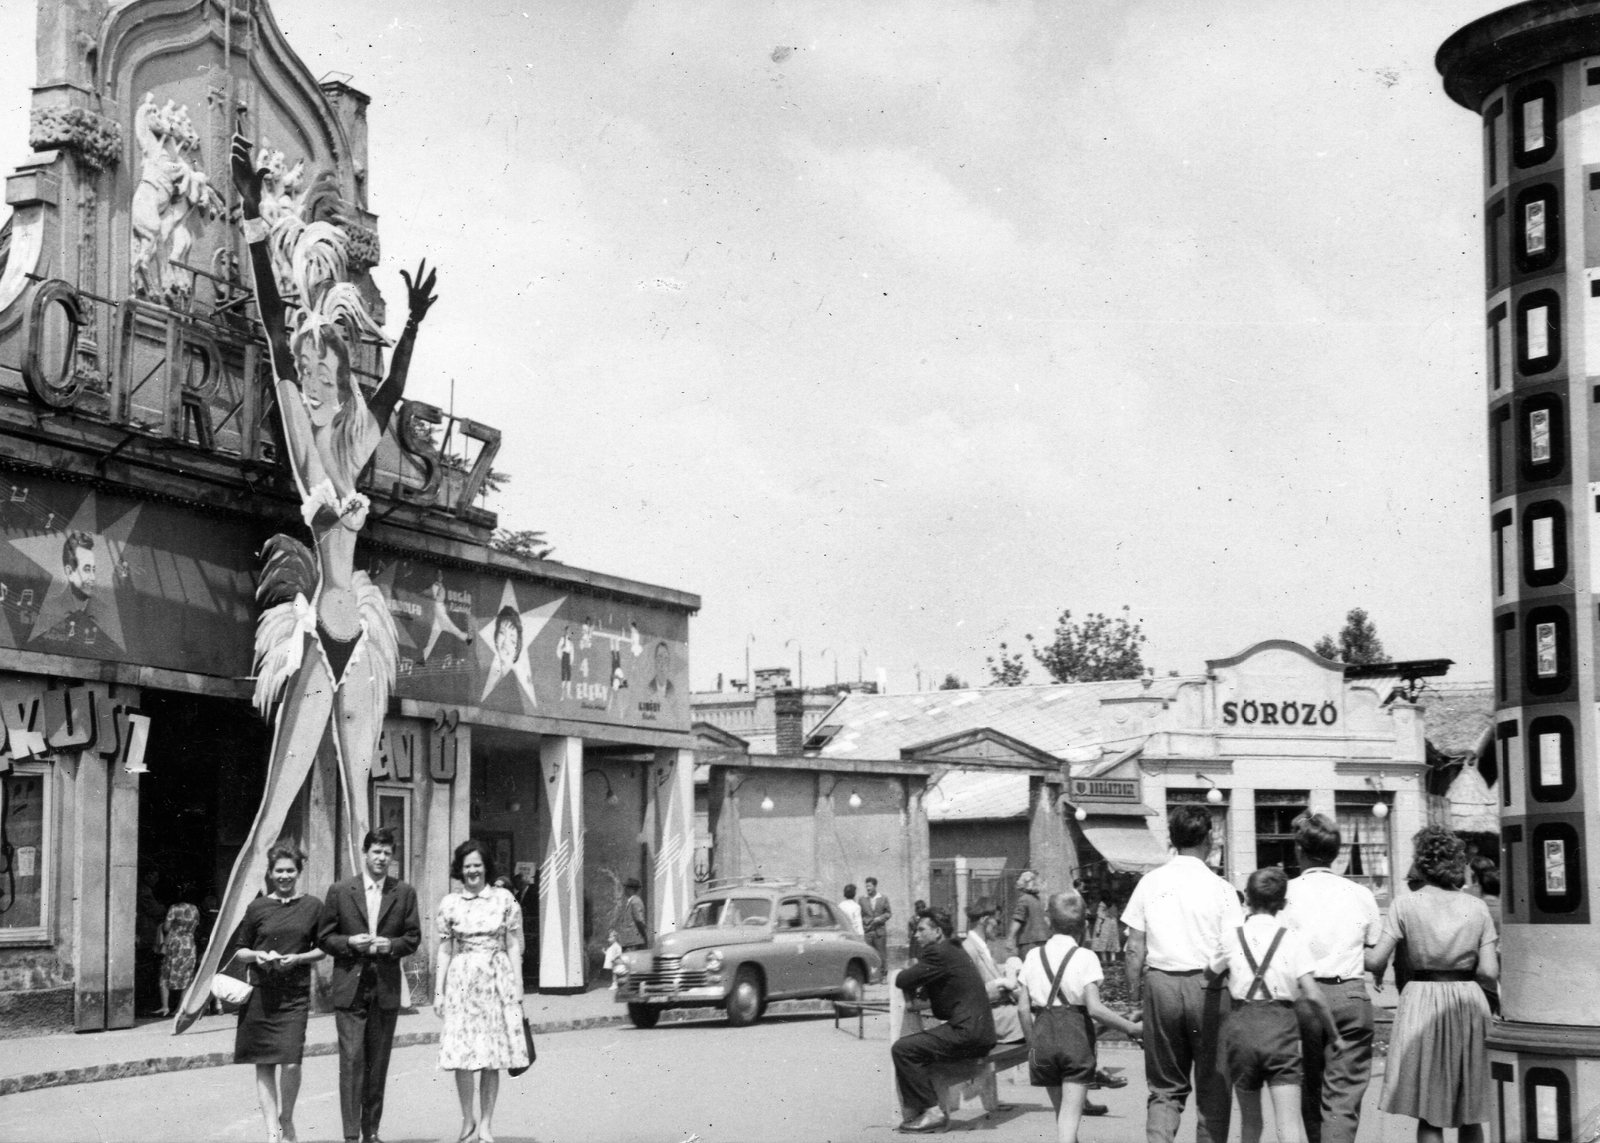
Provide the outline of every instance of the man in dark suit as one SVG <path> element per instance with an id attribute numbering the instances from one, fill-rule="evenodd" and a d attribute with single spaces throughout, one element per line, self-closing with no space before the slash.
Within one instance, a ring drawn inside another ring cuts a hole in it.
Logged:
<path id="1" fill-rule="evenodd" d="M 400 960 L 416 950 L 421 940 L 420 917 L 414 888 L 386 874 L 396 845 L 394 830 L 380 828 L 368 831 L 363 842 L 363 872 L 328 888 L 319 925 L 319 945 L 334 961 L 331 988 L 340 1052 L 340 1097 L 344 1139 L 349 1143 L 379 1143 L 378 1130 L 383 1108 L 386 1076 L 402 992 Z"/>
<path id="2" fill-rule="evenodd" d="M 861 903 L 863 934 L 867 942 L 879 955 L 882 962 L 882 979 L 888 979 L 887 925 L 892 913 L 889 899 L 878 892 L 878 883 L 876 877 L 867 877 L 864 882 L 865 895 Z"/>
<path id="3" fill-rule="evenodd" d="M 908 993 L 918 988 L 925 988 L 933 1015 L 946 1023 L 896 1040 L 891 1049 L 905 1122 L 900 1130 L 921 1133 L 945 1127 L 949 1118 L 938 1105 L 938 1099 L 929 1071 L 939 1061 L 984 1057 L 998 1041 L 983 977 L 961 946 L 953 941 L 953 924 L 947 911 L 929 907 L 918 914 L 916 937 L 921 951 L 919 963 L 898 973 L 893 985 Z"/>

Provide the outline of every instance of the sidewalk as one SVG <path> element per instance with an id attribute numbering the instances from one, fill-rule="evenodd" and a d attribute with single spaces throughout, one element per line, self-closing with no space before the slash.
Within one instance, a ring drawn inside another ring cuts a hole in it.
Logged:
<path id="1" fill-rule="evenodd" d="M 206 1016 L 181 1035 L 173 1036 L 171 1019 L 143 1023 L 133 1028 L 112 1031 L 0 1039 L 0 1097 L 42 1088 L 88 1083 L 175 1071 L 231 1065 L 236 1022 L 235 1016 Z M 614 1002 L 612 991 L 603 987 L 578 995 L 525 995 L 525 1010 L 535 1036 L 628 1023 L 627 1008 Z M 397 1025 L 394 1046 L 399 1048 L 438 1042 L 440 1021 L 431 1007 L 403 1011 Z M 338 1051 L 334 1017 L 328 1013 L 311 1015 L 307 1024 L 305 1056 L 335 1055 Z M 773 1015 L 834 1011 L 830 1000 L 803 1000 L 774 1002 L 768 1011 Z M 666 1022 L 720 1017 L 720 1008 L 669 1009 L 661 1018 Z M 871 986 L 867 996 L 875 998 L 884 986 Z"/>

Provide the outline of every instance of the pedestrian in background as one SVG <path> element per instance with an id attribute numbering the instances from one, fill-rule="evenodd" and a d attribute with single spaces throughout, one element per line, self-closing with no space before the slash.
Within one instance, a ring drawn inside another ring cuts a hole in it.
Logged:
<path id="1" fill-rule="evenodd" d="M 180 887 L 176 902 L 170 906 L 157 933 L 157 955 L 161 957 L 160 977 L 160 1004 L 158 1015 L 164 1017 L 171 1012 L 171 993 L 177 992 L 179 1001 L 195 975 L 197 961 L 196 934 L 201 917 L 199 909 L 193 902 L 195 890 L 191 883 Z"/>
<path id="2" fill-rule="evenodd" d="M 1057 1117 L 1058 1143 L 1075 1143 L 1082 1116 L 1088 1113 L 1088 1091 L 1098 1078 L 1095 1021 L 1109 1025 L 1136 1039 L 1142 1032 L 1141 1023 L 1124 1018 L 1100 1002 L 1099 985 L 1104 976 L 1098 958 L 1082 948 L 1074 935 L 1082 930 L 1086 912 L 1084 898 L 1076 890 L 1053 895 L 1046 908 L 1052 934 L 1045 943 L 1030 952 L 1020 971 L 1019 982 L 1030 1017 L 1030 1084 L 1045 1087 Z"/>
<path id="3" fill-rule="evenodd" d="M 522 923 L 521 909 L 509 889 L 492 883 L 496 870 L 483 842 L 470 838 L 456 847 L 450 872 L 462 888 L 443 897 L 437 912 L 438 953 L 435 959 L 435 1008 L 442 1020 L 438 1068 L 453 1071 L 462 1115 L 460 1139 L 494 1143 L 492 1120 L 497 1101 L 500 1069 L 528 1067 L 527 1041 L 523 1030 Z"/>
<path id="4" fill-rule="evenodd" d="M 874 877 L 867 877 L 864 881 L 865 896 L 861 903 L 863 928 L 863 934 L 867 942 L 878 953 L 882 966 L 883 979 L 887 979 L 888 962 L 887 949 L 887 925 L 892 913 L 889 899 L 878 892 L 878 880 Z"/>
<path id="5" fill-rule="evenodd" d="M 1314 976 L 1316 959 L 1300 934 L 1278 922 L 1290 884 L 1282 867 L 1258 868 L 1247 880 L 1246 899 L 1250 911 L 1242 926 L 1224 933 L 1215 968 L 1226 973 L 1234 1004 L 1222 1032 L 1224 1066 L 1240 1106 L 1242 1143 L 1260 1143 L 1263 1130 L 1262 1087 L 1269 1090 L 1278 1143 L 1299 1143 L 1303 1140 L 1301 1116 L 1302 1067 L 1300 1026 L 1295 1006 L 1302 1003 L 1314 1011 L 1336 1053 L 1343 1048 L 1333 1013 Z"/>
<path id="6" fill-rule="evenodd" d="M 857 936 L 864 936 L 863 915 L 861 906 L 856 899 L 856 886 L 852 883 L 844 885 L 842 898 L 838 903 L 838 908 L 840 912 L 846 919 L 849 926 Z"/>
<path id="7" fill-rule="evenodd" d="M 270 1143 L 296 1143 L 294 1113 L 302 1077 L 301 1069 L 311 986 L 311 965 L 325 957 L 317 943 L 322 902 L 297 890 L 306 858 L 294 843 L 281 841 L 270 848 L 267 855 L 269 893 L 252 900 L 223 957 L 224 966 L 234 956 L 239 963 L 256 967 L 256 985 L 238 1015 L 233 1062 L 254 1065 L 258 1098 Z"/>
<path id="8" fill-rule="evenodd" d="M 624 951 L 650 948 L 651 942 L 645 906 L 640 895 L 641 883 L 636 877 L 630 877 L 623 883 L 627 896 L 618 916 L 616 929 L 618 942 Z"/>
<path id="9" fill-rule="evenodd" d="M 1365 950 L 1376 945 L 1382 933 L 1382 918 L 1371 890 L 1332 871 L 1331 866 L 1341 850 L 1341 839 L 1336 823 L 1322 814 L 1306 814 L 1296 820 L 1295 847 L 1301 875 L 1288 882 L 1284 922 L 1301 936 L 1314 959 L 1313 975 L 1333 1014 L 1338 1036 L 1330 1036 L 1319 1009 L 1305 998 L 1296 1001 L 1303 1065 L 1301 1114 L 1308 1143 L 1355 1143 L 1363 1099 L 1370 1081 L 1375 1020 L 1364 970 Z"/>
<path id="10" fill-rule="evenodd" d="M 1013 909 L 1009 937 L 1018 957 L 1025 961 L 1028 952 L 1044 943 L 1051 934 L 1050 924 L 1040 895 L 1043 887 L 1036 874 L 1030 870 L 1024 870 L 1017 879 L 1018 897 Z"/>
<path id="11" fill-rule="evenodd" d="M 1236 891 L 1205 865 L 1212 843 L 1212 819 L 1204 805 L 1175 806 L 1168 818 L 1169 842 L 1177 855 L 1140 879 L 1121 917 L 1129 929 L 1126 955 L 1129 996 L 1134 1003 L 1142 1003 L 1145 1068 L 1148 1087 L 1147 1132 L 1148 1143 L 1172 1143 L 1191 1089 L 1195 1092 L 1198 1115 L 1196 1143 L 1227 1143 L 1233 1092 L 1220 1060 L 1220 1032 L 1232 1001 L 1215 966 L 1223 932 L 1241 927 L 1244 919 Z"/>
<path id="12" fill-rule="evenodd" d="M 1122 948 L 1120 911 L 1109 896 L 1104 896 L 1097 902 L 1096 911 L 1098 920 L 1091 947 L 1104 965 L 1110 965 L 1120 957 Z"/>
<path id="13" fill-rule="evenodd" d="M 1401 993 L 1386 1064 L 1382 1109 L 1388 1113 L 1416 1118 L 1418 1143 L 1442 1143 L 1446 1127 L 1459 1127 L 1459 1143 L 1483 1143 L 1482 1123 L 1490 1117 L 1493 1085 L 1489 1075 L 1486 1039 L 1491 1015 L 1484 990 L 1499 982 L 1498 941 L 1488 909 L 1481 900 L 1460 891 L 1466 877 L 1465 846 L 1447 826 L 1429 825 L 1414 837 L 1415 866 L 1425 881 L 1422 889 L 1393 901 L 1378 945 L 1367 954 L 1366 967 L 1380 977 L 1398 940 L 1406 941 L 1411 962 L 1411 977 Z"/>

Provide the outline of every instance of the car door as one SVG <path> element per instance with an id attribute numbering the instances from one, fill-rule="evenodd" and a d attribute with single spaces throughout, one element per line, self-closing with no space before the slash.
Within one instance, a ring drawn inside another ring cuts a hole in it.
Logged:
<path id="1" fill-rule="evenodd" d="M 845 925 L 831 904 L 819 898 L 807 897 L 805 901 L 806 931 L 808 938 L 806 945 L 807 989 L 812 990 L 823 990 L 837 987 L 842 980 L 849 951 L 844 937 Z"/>
<path id="2" fill-rule="evenodd" d="M 767 966 L 767 991 L 769 996 L 795 993 L 808 989 L 809 969 L 807 958 L 808 935 L 805 925 L 803 897 L 780 898 L 776 915 L 771 958 Z"/>

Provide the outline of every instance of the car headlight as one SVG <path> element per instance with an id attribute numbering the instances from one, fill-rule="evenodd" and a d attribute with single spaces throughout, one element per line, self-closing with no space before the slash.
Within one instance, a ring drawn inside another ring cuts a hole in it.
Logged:
<path id="1" fill-rule="evenodd" d="M 717 972 L 722 969 L 724 962 L 723 954 L 717 949 L 711 949 L 707 955 L 706 962 L 706 967 L 709 972 Z"/>
<path id="2" fill-rule="evenodd" d="M 619 958 L 614 965 L 613 970 L 614 977 L 622 977 L 627 975 L 630 971 L 630 967 L 626 959 Z"/>

